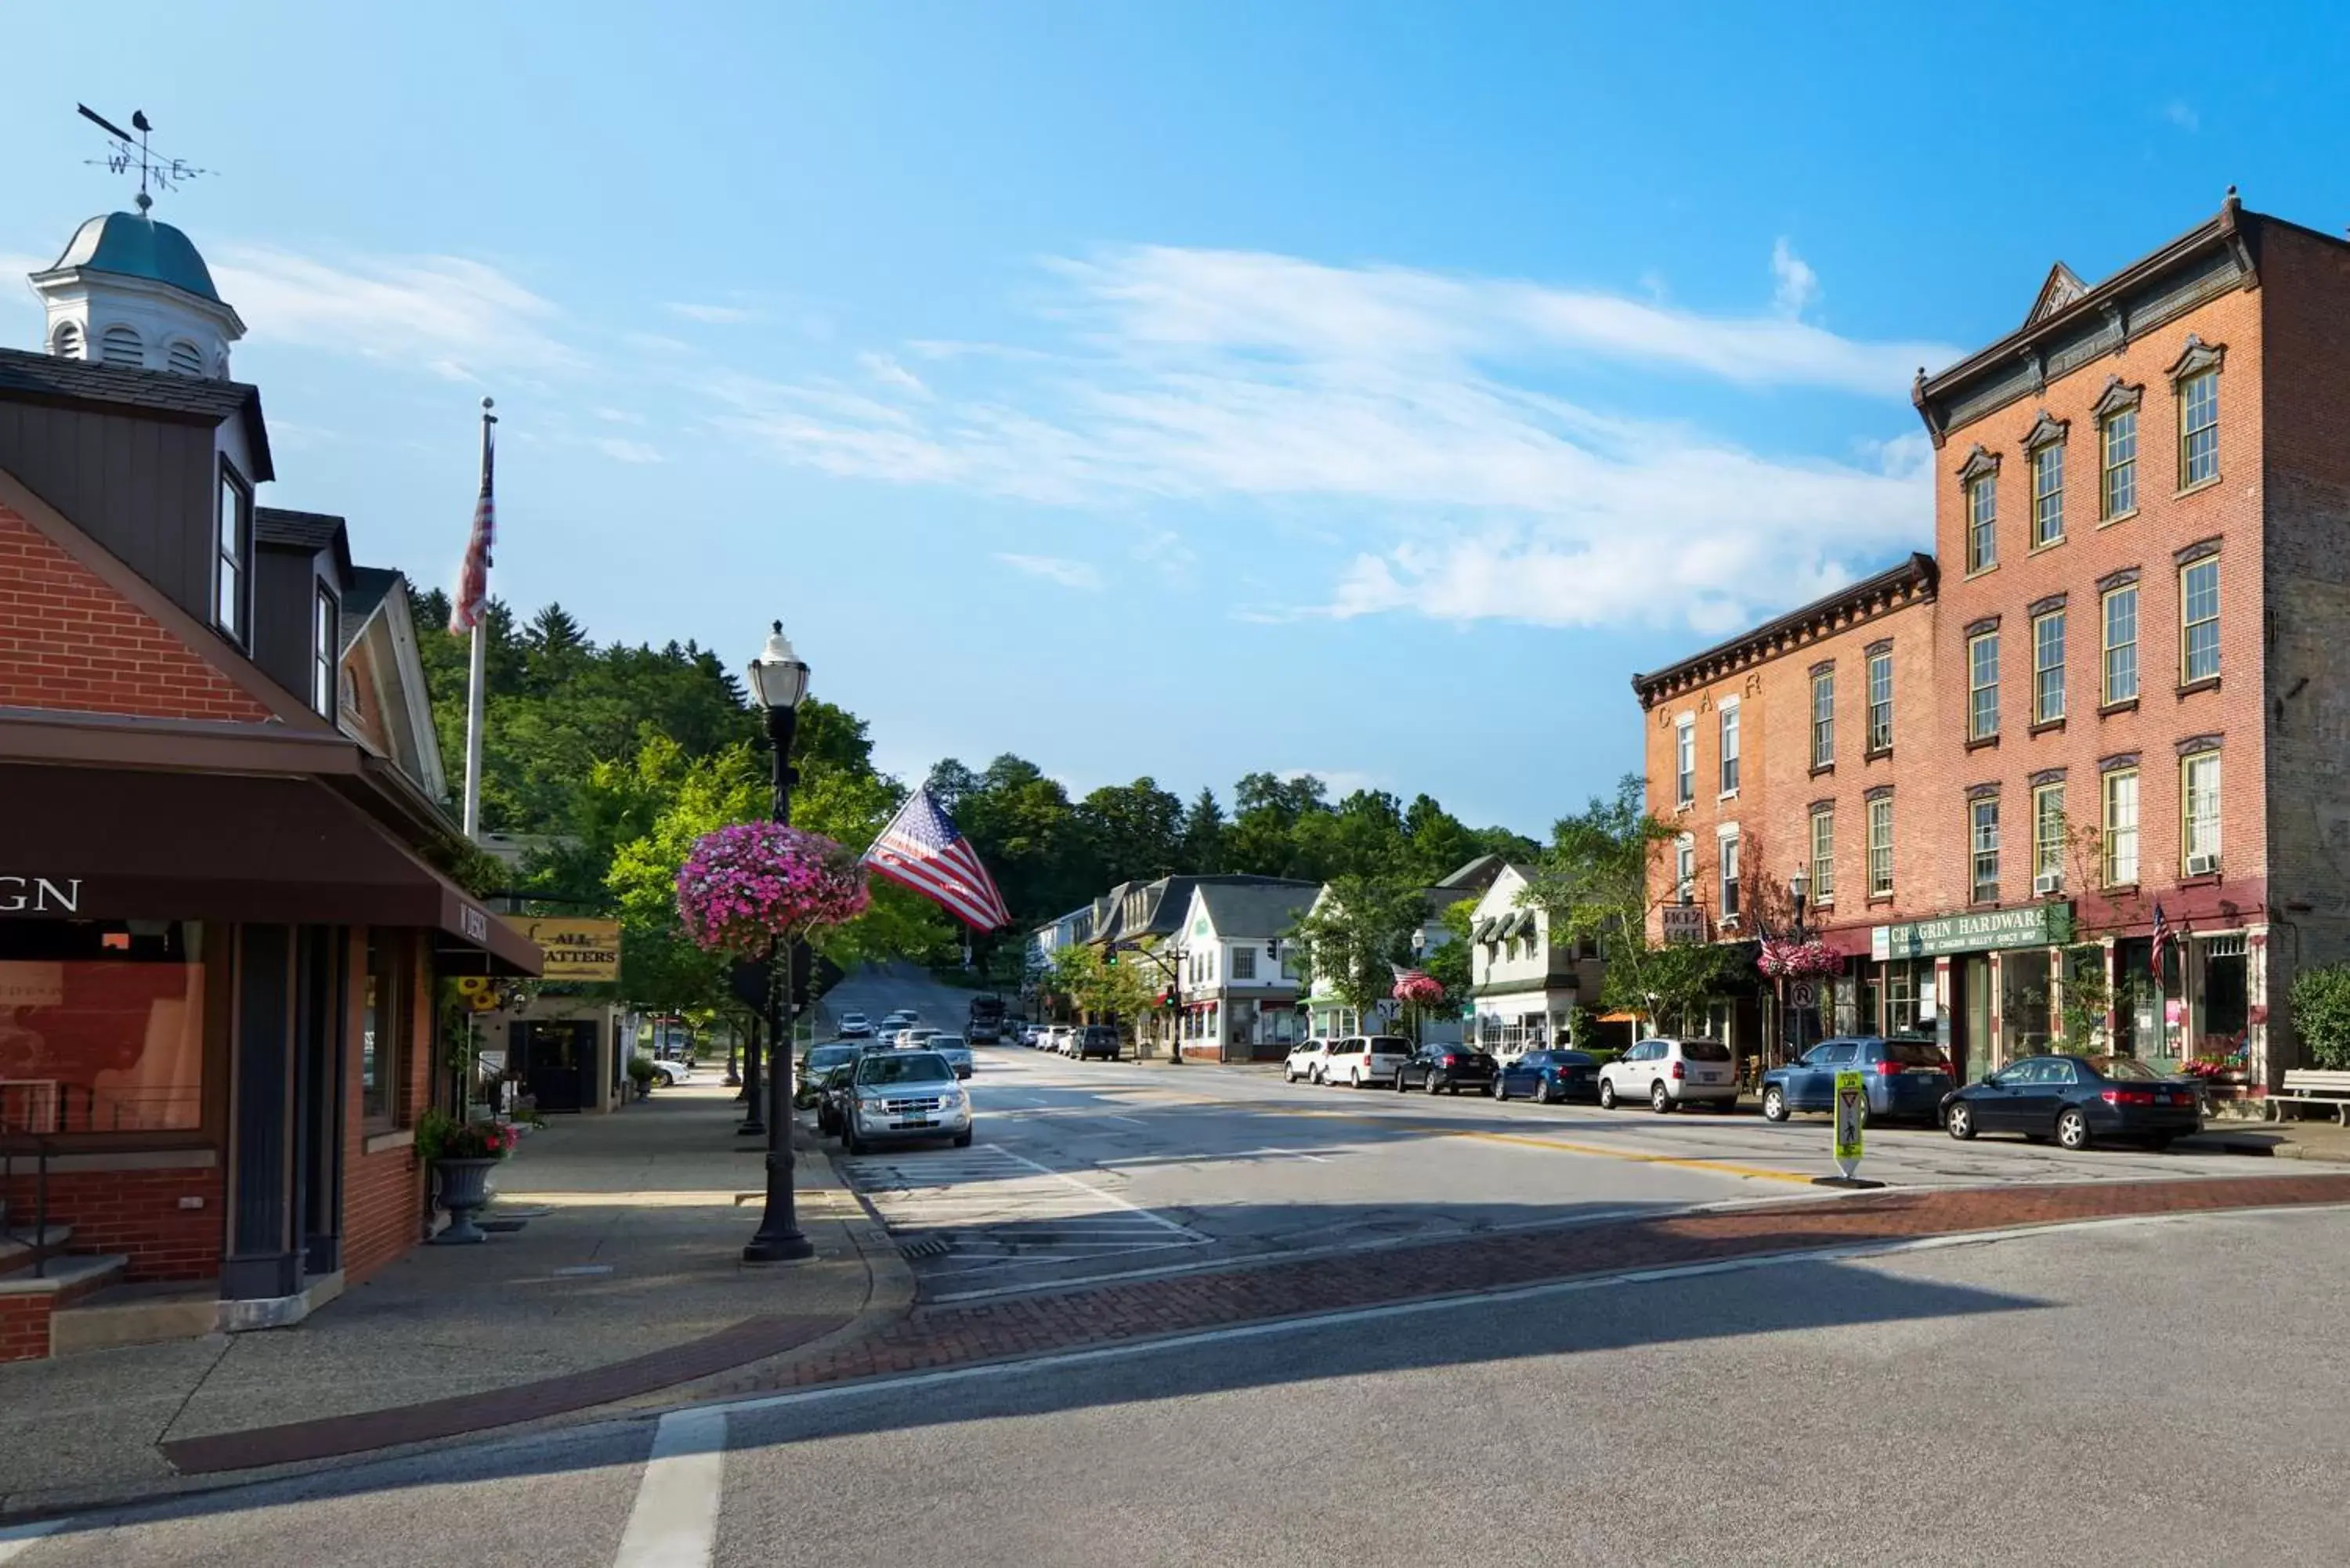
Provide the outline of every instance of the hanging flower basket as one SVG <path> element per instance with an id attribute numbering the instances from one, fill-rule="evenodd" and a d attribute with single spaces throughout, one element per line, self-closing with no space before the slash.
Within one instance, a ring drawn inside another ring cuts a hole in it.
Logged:
<path id="1" fill-rule="evenodd" d="M 688 937 L 702 948 L 756 958 L 770 954 L 780 940 L 816 927 L 839 924 L 861 915 L 870 901 L 865 873 L 855 854 L 824 836 L 770 822 L 734 825 L 702 836 L 679 869 L 676 880 L 676 905 Z"/>
<path id="2" fill-rule="evenodd" d="M 1756 966 L 1764 975 L 1790 978 L 1840 973 L 1845 959 L 1818 940 L 1798 943 L 1787 940 L 1766 939 L 1762 942 Z"/>
<path id="3" fill-rule="evenodd" d="M 1441 1002 L 1445 994 L 1443 985 L 1427 974 L 1415 974 L 1398 980 L 1393 986 L 1391 994 L 1395 1001 L 1423 1006 L 1432 1006 Z"/>

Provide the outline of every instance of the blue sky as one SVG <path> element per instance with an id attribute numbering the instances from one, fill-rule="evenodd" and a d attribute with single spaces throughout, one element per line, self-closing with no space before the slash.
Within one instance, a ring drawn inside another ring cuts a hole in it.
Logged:
<path id="1" fill-rule="evenodd" d="M 2210 5 L 2135 5 L 2125 28 L 2044 7 L 1812 7 L 1798 30 L 1783 7 L 1129 4 L 340 8 L 224 5 L 190 27 L 184 8 L 116 0 L 100 50 L 73 8 L 21 10 L 7 26 L 39 91 L 16 97 L 0 206 L 0 259 L 13 274 L 52 258 L 82 217 L 129 202 L 73 104 L 151 114 L 159 147 L 219 171 L 161 205 L 196 241 L 250 328 L 235 372 L 262 385 L 278 452 L 275 504 L 346 514 L 359 558 L 446 580 L 471 511 L 477 398 L 500 401 L 500 594 L 524 609 L 559 598 L 604 639 L 694 638 L 740 661 L 780 615 L 828 695 L 868 718 L 888 766 L 1019 751 L 1081 789 L 1148 774 L 1186 793 L 1264 767 L 1437 795 L 1464 815 L 1537 832 L 1638 762 L 1628 677 L 1930 542 L 1930 505 L 1908 377 L 2012 329 L 2058 256 L 2093 280 L 2210 214 L 2233 182 L 2250 205 L 2324 229 L 2350 221 L 2345 26 L 2317 6 L 2216 23 Z M 0 288 L 0 337 L 30 348 L 39 317 L 28 292 Z"/>

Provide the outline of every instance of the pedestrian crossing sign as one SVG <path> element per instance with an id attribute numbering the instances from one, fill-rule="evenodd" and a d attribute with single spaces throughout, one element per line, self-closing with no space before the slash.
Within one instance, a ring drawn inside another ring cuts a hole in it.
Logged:
<path id="1" fill-rule="evenodd" d="M 1866 1080 L 1858 1072 L 1838 1072 L 1835 1081 L 1834 1157 L 1845 1179 L 1852 1179 L 1864 1152 L 1863 1132 L 1866 1111 Z"/>

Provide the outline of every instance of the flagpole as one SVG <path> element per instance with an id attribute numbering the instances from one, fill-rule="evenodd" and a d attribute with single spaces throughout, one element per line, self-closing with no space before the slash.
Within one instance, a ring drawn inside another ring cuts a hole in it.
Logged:
<path id="1" fill-rule="evenodd" d="M 471 628 L 470 661 L 465 755 L 465 777 L 463 813 L 463 830 L 467 841 L 479 843 L 486 673 L 487 587 L 485 567 L 482 609 Z M 482 399 L 481 462 L 484 488 L 488 486 L 492 452 L 492 430 L 496 422 L 492 398 Z"/>

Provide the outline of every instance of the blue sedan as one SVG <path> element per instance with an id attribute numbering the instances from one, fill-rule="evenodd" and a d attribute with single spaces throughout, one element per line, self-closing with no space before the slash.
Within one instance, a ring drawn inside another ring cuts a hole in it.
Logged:
<path id="1" fill-rule="evenodd" d="M 1566 1049 L 1534 1049 L 1502 1067 L 1493 1081 L 1493 1097 L 1502 1100 L 1525 1096 L 1545 1105 L 1570 1100 L 1596 1102 L 1598 1059 L 1586 1053 Z"/>
<path id="2" fill-rule="evenodd" d="M 1780 1123 L 1797 1112 L 1834 1110 L 1835 1078 L 1840 1072 L 1862 1075 L 1868 1116 L 1874 1121 L 1906 1116 L 1930 1123 L 1938 1119 L 1943 1096 L 1955 1086 L 1950 1063 L 1933 1042 L 1868 1037 L 1835 1038 L 1812 1047 L 1800 1060 L 1765 1072 L 1761 1085 L 1764 1118 Z"/>

